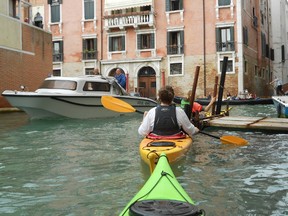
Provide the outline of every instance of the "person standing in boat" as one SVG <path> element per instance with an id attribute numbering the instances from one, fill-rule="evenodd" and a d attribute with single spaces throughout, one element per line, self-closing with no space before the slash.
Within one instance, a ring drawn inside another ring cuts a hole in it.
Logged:
<path id="1" fill-rule="evenodd" d="M 121 86 L 122 88 L 126 89 L 126 77 L 124 73 L 122 73 L 121 69 L 117 68 L 116 71 L 115 77 L 118 82 Z"/>
<path id="2" fill-rule="evenodd" d="M 275 78 L 272 82 L 270 82 L 271 85 L 275 84 L 276 90 L 276 92 L 277 96 L 284 95 L 285 95 L 285 94 L 282 89 L 282 80 L 280 78 L 276 77 Z"/>
<path id="3" fill-rule="evenodd" d="M 147 136 L 151 133 L 157 136 L 170 136 L 179 134 L 183 131 L 191 137 L 200 130 L 192 124 L 183 109 L 177 107 L 173 104 L 174 92 L 173 88 L 170 86 L 166 86 L 161 88 L 158 92 L 158 97 L 160 104 L 156 107 L 155 107 L 144 113 L 143 120 L 141 124 L 138 129 L 138 133 L 143 136 Z"/>

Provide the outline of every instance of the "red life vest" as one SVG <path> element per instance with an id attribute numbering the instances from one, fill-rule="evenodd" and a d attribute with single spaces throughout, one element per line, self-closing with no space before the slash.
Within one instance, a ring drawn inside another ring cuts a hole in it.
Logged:
<path id="1" fill-rule="evenodd" d="M 194 112 L 198 111 L 196 112 L 201 112 L 203 108 L 202 105 L 198 104 L 200 103 L 195 102 L 193 103 L 192 112 L 196 113 Z"/>

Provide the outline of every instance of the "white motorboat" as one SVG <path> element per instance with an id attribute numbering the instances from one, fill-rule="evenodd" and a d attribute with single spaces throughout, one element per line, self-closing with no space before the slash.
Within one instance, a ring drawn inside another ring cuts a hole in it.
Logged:
<path id="1" fill-rule="evenodd" d="M 288 118 L 288 96 L 272 96 L 272 98 L 274 105 L 275 105 L 278 117 L 281 117 Z"/>
<path id="2" fill-rule="evenodd" d="M 146 111 L 157 105 L 156 101 L 148 98 L 129 95 L 117 82 L 114 77 L 104 77 L 100 75 L 91 76 L 71 77 L 52 77 L 46 78 L 41 86 L 34 92 L 23 91 L 5 90 L 2 94 L 12 106 L 24 111 L 33 119 L 62 116 L 70 118 L 83 119 L 112 117 L 121 115 L 125 113 L 114 112 L 104 108 L 101 102 L 101 97 L 104 95 L 109 95 L 122 100 L 128 103 L 132 106 L 141 111 Z"/>

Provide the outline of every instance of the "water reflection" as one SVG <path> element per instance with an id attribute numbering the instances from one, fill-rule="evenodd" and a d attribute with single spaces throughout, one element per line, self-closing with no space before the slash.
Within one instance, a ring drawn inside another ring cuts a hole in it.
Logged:
<path id="1" fill-rule="evenodd" d="M 125 117 L 97 120 L 74 120 L 70 119 L 52 120 L 28 120 L 24 113 L 1 114 L 0 129 L 0 214 L 23 215 L 90 215 L 105 216 L 118 215 L 127 203 L 143 185 L 149 176 L 149 167 L 141 161 L 138 151 L 138 145 L 141 140 L 136 131 L 142 117 Z M 288 187 L 288 157 L 287 134 L 269 134 L 261 132 L 245 131 L 238 131 L 209 128 L 208 132 L 218 136 L 229 134 L 239 136 L 249 141 L 249 145 L 242 147 L 221 144 L 219 140 L 201 134 L 195 135 L 192 147 L 184 159 L 172 165 L 176 177 L 188 193 L 196 202 L 209 215 L 287 215 Z M 259 108 L 255 107 L 246 114 L 250 116 L 252 111 L 258 114 L 266 111 L 269 107 Z M 239 110 L 233 108 L 235 113 L 242 112 L 243 107 Z"/>

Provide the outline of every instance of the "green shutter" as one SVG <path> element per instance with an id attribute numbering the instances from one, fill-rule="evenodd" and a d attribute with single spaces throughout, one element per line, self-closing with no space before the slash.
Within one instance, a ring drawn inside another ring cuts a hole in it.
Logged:
<path id="1" fill-rule="evenodd" d="M 179 9 L 182 10 L 183 10 L 183 0 L 179 0 Z"/>
<path id="2" fill-rule="evenodd" d="M 153 48 L 154 50 L 155 46 L 155 35 L 153 32 L 151 35 L 151 44 L 150 48 Z"/>
<path id="3" fill-rule="evenodd" d="M 121 46 L 122 44 L 121 49 L 122 47 L 121 51 L 125 51 L 125 36 L 121 36 Z"/>
<path id="4" fill-rule="evenodd" d="M 170 0 L 166 0 L 166 11 L 170 11 Z"/>
<path id="5" fill-rule="evenodd" d="M 184 31 L 180 31 L 179 34 L 180 32 L 180 45 L 181 43 L 180 51 L 181 49 L 180 53 L 183 54 L 184 52 Z"/>
<path id="6" fill-rule="evenodd" d="M 221 29 L 220 28 L 216 28 L 215 30 L 216 34 L 216 51 L 220 51 L 221 43 Z"/>
<path id="7" fill-rule="evenodd" d="M 140 50 L 141 48 L 141 35 L 139 34 L 137 34 L 137 49 Z"/>
<path id="8" fill-rule="evenodd" d="M 109 37 L 109 52 L 112 52 L 113 50 L 112 37 Z"/>

